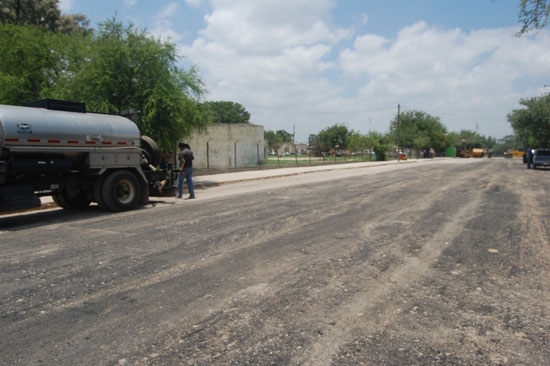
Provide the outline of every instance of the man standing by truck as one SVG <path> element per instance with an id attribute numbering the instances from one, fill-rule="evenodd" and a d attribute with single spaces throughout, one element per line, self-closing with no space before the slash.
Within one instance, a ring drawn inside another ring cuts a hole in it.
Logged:
<path id="1" fill-rule="evenodd" d="M 187 182 L 188 187 L 189 195 L 188 199 L 195 199 L 193 180 L 192 182 L 192 166 L 194 157 L 189 145 L 184 143 L 179 143 L 178 146 L 180 150 L 178 157 L 180 171 L 178 175 L 178 190 L 176 198 L 182 198 L 183 184 L 183 179 L 185 178 Z"/>

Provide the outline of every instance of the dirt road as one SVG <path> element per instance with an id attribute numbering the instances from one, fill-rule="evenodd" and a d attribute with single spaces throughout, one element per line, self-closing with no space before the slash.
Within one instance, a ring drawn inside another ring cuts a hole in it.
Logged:
<path id="1" fill-rule="evenodd" d="M 94 210 L 72 213 L 53 211 L 0 220 L 0 365 L 449 365 L 550 365 L 550 170 L 527 170 L 519 161 L 498 159 L 447 161 L 314 174 L 218 187 L 198 192 L 198 200 L 172 205 L 158 203 L 147 209 L 111 215 Z"/>

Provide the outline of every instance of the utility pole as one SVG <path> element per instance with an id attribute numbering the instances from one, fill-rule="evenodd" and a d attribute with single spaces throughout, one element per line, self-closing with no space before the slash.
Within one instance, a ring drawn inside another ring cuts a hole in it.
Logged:
<path id="1" fill-rule="evenodd" d="M 207 152 L 206 156 L 207 162 L 207 170 L 208 170 L 210 165 L 209 162 L 209 143 L 211 140 L 212 139 L 208 140 L 206 144 L 207 146 Z"/>
<path id="2" fill-rule="evenodd" d="M 234 143 L 234 165 L 236 169 L 237 167 L 237 144 L 239 141 L 239 139 L 237 139 Z"/>
<path id="3" fill-rule="evenodd" d="M 399 146 L 400 140 L 400 104 L 398 104 L 397 123 L 397 158 L 399 164 L 400 158 Z"/>
<path id="4" fill-rule="evenodd" d="M 295 157 L 295 163 L 298 164 L 297 157 L 296 145 L 295 140 L 295 122 L 293 125 L 293 145 Z"/>

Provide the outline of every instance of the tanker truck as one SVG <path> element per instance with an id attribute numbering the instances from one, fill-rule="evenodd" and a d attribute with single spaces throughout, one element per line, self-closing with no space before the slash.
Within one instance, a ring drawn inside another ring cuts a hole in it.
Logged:
<path id="1" fill-rule="evenodd" d="M 171 181 L 171 171 L 158 169 L 160 153 L 155 141 L 142 135 L 134 122 L 122 116 L 87 112 L 84 104 L 47 99 L 34 102 L 25 107 L 5 105 L 0 105 L 0 213 L 31 208 L 40 206 L 39 196 L 52 196 L 57 204 L 66 209 L 86 208 L 93 201 L 106 211 L 122 211 L 131 209 L 148 202 L 150 192 Z"/>

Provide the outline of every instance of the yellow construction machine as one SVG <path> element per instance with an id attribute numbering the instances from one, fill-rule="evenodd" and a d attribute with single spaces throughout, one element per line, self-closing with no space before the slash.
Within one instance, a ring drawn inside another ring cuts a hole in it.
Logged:
<path id="1" fill-rule="evenodd" d="M 464 157 L 465 158 L 482 158 L 484 155 L 484 149 L 480 148 L 475 148 L 471 149 L 464 149 L 460 151 L 460 156 Z"/>

